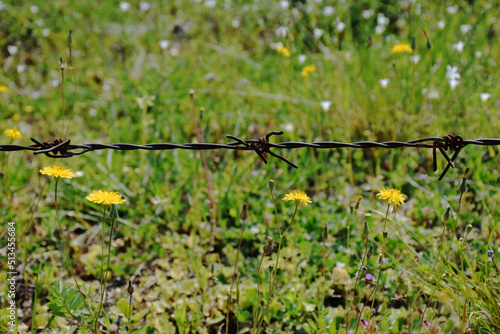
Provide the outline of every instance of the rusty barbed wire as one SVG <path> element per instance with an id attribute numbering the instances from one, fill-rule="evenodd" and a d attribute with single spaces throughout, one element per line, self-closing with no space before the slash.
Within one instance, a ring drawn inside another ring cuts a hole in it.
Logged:
<path id="1" fill-rule="evenodd" d="M 21 151 L 33 151 L 35 155 L 44 154 L 51 158 L 68 158 L 94 151 L 107 149 L 128 151 L 133 150 L 170 150 L 174 149 L 195 150 L 209 150 L 222 149 L 233 150 L 254 151 L 266 165 L 268 161 L 264 154 L 266 153 L 283 161 L 294 168 L 298 168 L 298 166 L 284 157 L 270 150 L 273 149 L 288 149 L 311 148 L 321 149 L 344 148 L 364 149 L 373 148 L 381 148 L 392 149 L 408 147 L 415 148 L 425 148 L 433 150 L 433 169 L 437 172 L 437 152 L 438 150 L 448 163 L 439 178 L 440 181 L 451 167 L 455 167 L 454 163 L 460 151 L 467 145 L 490 146 L 500 145 L 500 139 L 489 138 L 470 140 L 465 140 L 459 135 L 449 135 L 442 137 L 429 137 L 403 142 L 397 141 L 379 142 L 365 141 L 348 143 L 331 141 L 313 142 L 309 143 L 303 142 L 289 142 L 273 143 L 269 142 L 270 137 L 276 135 L 282 135 L 284 131 L 273 131 L 258 139 L 243 140 L 233 135 L 229 135 L 225 137 L 235 141 L 226 144 L 208 143 L 193 143 L 179 144 L 169 143 L 133 144 L 127 143 L 105 144 L 94 143 L 86 144 L 71 144 L 71 140 L 56 139 L 51 142 L 40 142 L 34 138 L 30 138 L 35 144 L 27 146 L 9 144 L 0 146 L 0 151 L 6 152 Z M 453 149 L 454 153 L 450 159 L 446 151 Z"/>

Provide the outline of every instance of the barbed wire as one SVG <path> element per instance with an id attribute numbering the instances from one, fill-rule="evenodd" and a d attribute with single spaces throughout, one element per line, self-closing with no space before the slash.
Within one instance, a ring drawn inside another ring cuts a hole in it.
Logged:
<path id="1" fill-rule="evenodd" d="M 406 147 L 417 148 L 427 148 L 433 150 L 433 169 L 437 172 L 437 154 L 438 150 L 447 161 L 447 165 L 439 178 L 440 181 L 451 167 L 455 167 L 454 162 L 462 148 L 468 145 L 491 146 L 500 145 L 500 139 L 484 138 L 486 139 L 465 140 L 459 135 L 449 135 L 442 137 L 429 137 L 403 142 L 398 141 L 378 142 L 367 141 L 347 143 L 343 142 L 325 141 L 308 143 L 304 142 L 289 142 L 273 143 L 269 142 L 270 137 L 276 135 L 282 135 L 284 131 L 273 131 L 258 139 L 243 140 L 233 135 L 229 135 L 225 137 L 235 141 L 226 144 L 208 143 L 188 143 L 184 144 L 164 143 L 153 143 L 144 145 L 127 143 L 105 144 L 94 143 L 86 144 L 71 144 L 71 140 L 56 139 L 51 142 L 40 142 L 34 138 L 30 138 L 35 144 L 27 146 L 9 144 L 0 146 L 0 151 L 6 152 L 21 151 L 33 151 L 35 155 L 44 154 L 51 158 L 69 158 L 93 151 L 108 149 L 125 151 L 134 150 L 170 150 L 174 149 L 195 150 L 213 150 L 220 149 L 233 150 L 254 151 L 265 164 L 269 161 L 263 154 L 268 154 L 281 160 L 295 168 L 299 167 L 284 157 L 272 151 L 271 148 L 282 149 L 314 148 L 318 149 L 349 148 L 361 149 L 376 148 L 394 149 Z M 450 159 L 446 151 L 453 149 L 454 153 Z"/>

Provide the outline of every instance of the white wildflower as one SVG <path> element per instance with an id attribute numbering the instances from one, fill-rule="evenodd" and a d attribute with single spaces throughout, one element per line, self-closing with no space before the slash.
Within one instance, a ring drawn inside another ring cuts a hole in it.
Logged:
<path id="1" fill-rule="evenodd" d="M 342 22 L 338 22 L 336 25 L 336 28 L 338 32 L 342 32 L 344 29 L 346 25 L 344 25 L 346 24 Z"/>
<path id="2" fill-rule="evenodd" d="M 130 3 L 126 2 L 120 2 L 120 9 L 124 12 L 128 11 L 129 10 L 131 6 Z"/>
<path id="3" fill-rule="evenodd" d="M 323 30 L 318 28 L 314 28 L 314 34 L 315 38 L 319 39 L 323 34 L 324 32 Z"/>
<path id="4" fill-rule="evenodd" d="M 462 25 L 461 24 L 460 29 L 463 34 L 465 34 L 471 30 L 472 30 L 472 25 L 471 25 L 465 24 L 467 25 Z"/>
<path id="5" fill-rule="evenodd" d="M 327 112 L 331 106 L 332 105 L 332 101 L 327 100 L 319 102 L 321 107 L 322 107 L 323 111 Z"/>
<path id="6" fill-rule="evenodd" d="M 14 45 L 9 45 L 7 48 L 8 51 L 10 55 L 15 55 L 17 53 L 18 49 L 18 47 Z"/>
<path id="7" fill-rule="evenodd" d="M 415 64 L 416 64 L 420 61 L 421 57 L 420 55 L 412 55 L 414 56 L 410 56 L 410 61 L 414 63 Z"/>
<path id="8" fill-rule="evenodd" d="M 373 14 L 373 10 L 369 9 L 367 10 L 363 10 L 362 15 L 363 18 L 365 19 L 369 19 Z"/>
<path id="9" fill-rule="evenodd" d="M 481 93 L 479 94 L 482 101 L 485 102 L 489 99 L 492 95 L 488 93 Z"/>
<path id="10" fill-rule="evenodd" d="M 323 9 L 323 15 L 326 16 L 330 16 L 334 14 L 335 12 L 335 8 L 330 6 L 325 6 Z"/>
<path id="11" fill-rule="evenodd" d="M 287 9 L 289 8 L 289 4 L 287 0 L 281 0 L 280 2 L 279 0 L 279 5 L 281 9 Z"/>
<path id="12" fill-rule="evenodd" d="M 159 45 L 161 49 L 167 49 L 170 43 L 168 40 L 161 40 L 160 42 L 159 40 Z"/>
<path id="13" fill-rule="evenodd" d="M 457 42 L 457 43 L 452 45 L 452 49 L 456 50 L 457 52 L 462 53 L 465 45 L 466 44 L 461 41 Z"/>
<path id="14" fill-rule="evenodd" d="M 148 2 L 142 1 L 141 2 L 139 7 L 141 11 L 147 11 L 149 10 L 151 6 Z"/>

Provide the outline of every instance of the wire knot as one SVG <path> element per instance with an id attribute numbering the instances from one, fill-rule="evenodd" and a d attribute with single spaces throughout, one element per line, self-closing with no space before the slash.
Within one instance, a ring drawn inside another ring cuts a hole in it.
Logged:
<path id="1" fill-rule="evenodd" d="M 31 147 L 39 147 L 40 149 L 33 153 L 36 155 L 43 153 L 49 157 L 54 158 L 66 158 L 71 157 L 75 154 L 68 151 L 69 145 L 71 140 L 69 139 L 64 141 L 60 138 L 55 140 L 51 142 L 40 142 L 33 138 L 30 140 L 37 145 L 31 145 Z"/>
<path id="2" fill-rule="evenodd" d="M 435 140 L 433 144 L 433 163 L 434 171 L 437 171 L 436 149 L 438 149 L 448 162 L 447 166 L 445 168 L 441 174 L 438 180 L 442 180 L 445 175 L 450 167 L 455 167 L 454 162 L 458 155 L 461 149 L 467 145 L 464 141 L 462 137 L 459 135 L 448 134 L 450 135 L 444 136 L 442 141 Z M 455 151 L 451 159 L 446 152 L 449 148 L 450 149 Z"/>
<path id="3" fill-rule="evenodd" d="M 265 158 L 263 154 L 266 153 L 278 158 L 294 168 L 298 168 L 298 166 L 282 156 L 271 151 L 269 143 L 269 138 L 274 135 L 283 135 L 283 131 L 271 131 L 265 136 L 260 137 L 258 140 L 247 140 L 245 141 L 240 139 L 235 136 L 231 135 L 227 135 L 226 138 L 229 138 L 235 140 L 240 144 L 247 148 L 247 149 L 252 150 L 257 153 L 260 159 L 266 164 L 268 163 L 267 159 Z"/>

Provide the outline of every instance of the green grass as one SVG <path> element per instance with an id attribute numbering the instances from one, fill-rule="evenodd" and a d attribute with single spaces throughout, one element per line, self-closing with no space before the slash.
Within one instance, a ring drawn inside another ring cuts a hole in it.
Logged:
<path id="1" fill-rule="evenodd" d="M 18 286 L 19 332 L 30 331 L 34 294 L 30 288 L 37 281 L 36 329 L 50 325 L 44 332 L 67 332 L 79 326 L 72 317 L 54 317 L 48 305 L 54 281 L 61 280 L 66 288 L 76 288 L 64 257 L 54 206 L 54 182 L 37 171 L 56 162 L 81 173 L 79 177 L 59 183 L 58 207 L 75 270 L 96 313 L 100 281 L 102 208 L 84 199 L 93 189 L 113 189 L 126 197 L 126 204 L 117 206 L 119 217 L 113 235 L 110 282 L 104 312 L 112 323 L 121 312 L 125 315 L 119 330 L 129 332 L 127 281 L 134 280 L 132 331 L 147 332 L 152 328 L 163 333 L 225 333 L 227 301 L 241 231 L 240 210 L 245 202 L 249 210 L 238 263 L 239 279 L 234 283 L 229 333 L 251 331 L 257 302 L 257 267 L 269 235 L 277 242 L 272 255 L 264 257 L 261 274 L 261 312 L 267 299 L 270 269 L 276 262 L 279 233 L 268 182 L 275 179 L 276 208 L 281 223 L 290 220 L 295 206 L 280 199 L 293 189 L 305 190 L 314 203 L 299 208 L 295 223 L 283 239 L 275 289 L 262 327 L 266 332 L 323 333 L 355 331 L 361 307 L 366 302 L 358 332 L 454 333 L 467 331 L 485 333 L 498 331 L 500 319 L 499 273 L 486 251 L 499 249 L 498 176 L 499 160 L 497 147 L 466 146 L 442 182 L 437 180 L 446 163 L 438 157 L 439 172 L 432 172 L 432 150 L 416 149 L 274 150 L 301 167 L 297 170 L 272 157 L 265 166 L 253 152 L 205 151 L 212 188 L 210 194 L 200 152 L 181 150 L 158 152 L 97 151 L 59 161 L 26 152 L 0 153 L 2 224 L 16 221 L 18 239 L 26 225 L 26 234 L 17 243 Z M 228 143 L 227 133 L 243 139 L 256 139 L 273 130 L 286 130 L 270 141 L 401 141 L 453 133 L 467 139 L 498 138 L 500 7 L 485 1 L 446 3 L 428 1 L 341 3 L 331 5 L 335 12 L 316 1 L 291 1 L 285 10 L 278 1 L 217 1 L 215 8 L 208 8 L 205 1 L 155 1 L 147 11 L 140 10 L 140 2 L 132 2 L 129 11 L 121 11 L 119 3 L 89 1 L 76 4 L 65 0 L 54 2 L 34 1 L 29 5 L 6 0 L 0 14 L 0 113 L 3 117 L 0 131 L 17 127 L 24 136 L 13 143 L 29 146 L 31 136 L 38 140 L 71 139 L 71 143 L 187 143 L 197 141 L 196 125 L 202 130 L 205 142 Z M 380 282 L 368 301 L 379 273 L 378 256 L 382 250 L 384 217 L 388 205 L 374 196 L 383 187 L 399 188 L 406 196 L 405 204 L 389 215 Z M 363 264 L 346 330 L 346 310 L 351 303 L 356 275 L 366 250 L 363 229 L 365 220 L 369 226 L 368 245 L 374 252 Z M 72 69 L 67 67 L 61 80 L 60 57 L 66 65 L 69 59 L 67 36 L 72 29 Z M 399 42 L 410 43 L 415 42 L 413 53 L 391 54 L 391 49 Z M 458 67 L 459 84 L 452 90 L 447 77 L 447 65 Z M 459 215 L 448 219 L 441 251 L 442 217 L 449 205 Z M 468 189 L 459 202 L 459 186 L 467 166 L 469 171 Z M 209 198 L 215 199 L 216 231 L 211 235 Z M 6 267 L 0 274 L 0 306 L 5 302 Z M 381 34 L 376 32 L 379 14 L 390 19 Z M 148 109 L 141 108 L 135 98 L 154 97 Z M 291 52 L 289 59 L 275 50 L 279 42 Z M 315 71 L 305 78 L 300 73 L 306 65 L 315 65 Z M 195 109 L 193 113 L 189 89 L 195 89 Z M 332 101 L 329 110 L 323 110 L 320 101 Z M 286 37 L 276 34 L 279 27 L 287 28 Z M 353 208 L 359 196 L 364 197 L 355 213 Z M 7 263 L 7 254 L 2 250 L 0 263 Z M 166 50 L 159 47 L 162 40 L 170 41 Z M 12 143 L 3 134 L 0 144 Z M 2 245 L 8 236 L 0 229 Z M 8 327 L 0 316 L 0 330 Z M 461 53 L 454 44 L 465 43 Z M 390 79 L 385 89 L 380 79 Z M 432 48 L 427 48 L 426 29 Z M 465 239 L 467 224 L 473 225 Z M 206 108 L 200 120 L 199 107 Z M 482 93 L 492 94 L 485 102 Z M 82 308 L 77 316 L 86 319 Z M 416 64 L 409 58 L 421 56 Z M 375 279 L 364 279 L 369 272 Z"/>

